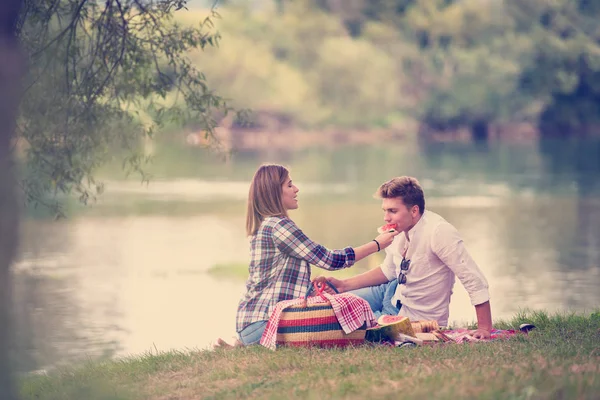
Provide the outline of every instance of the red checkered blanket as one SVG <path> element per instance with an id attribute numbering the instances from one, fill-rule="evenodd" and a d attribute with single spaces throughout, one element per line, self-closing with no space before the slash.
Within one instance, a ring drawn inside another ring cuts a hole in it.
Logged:
<path id="1" fill-rule="evenodd" d="M 491 340 L 502 339 L 508 338 L 517 334 L 522 334 L 522 332 L 515 330 L 502 330 L 494 329 L 490 332 L 491 334 L 490 339 L 485 340 L 479 339 L 474 338 L 471 334 L 472 330 L 466 329 L 460 328 L 462 329 L 447 330 L 443 331 L 444 334 L 452 339 L 456 343 L 479 342 L 487 341 Z"/>

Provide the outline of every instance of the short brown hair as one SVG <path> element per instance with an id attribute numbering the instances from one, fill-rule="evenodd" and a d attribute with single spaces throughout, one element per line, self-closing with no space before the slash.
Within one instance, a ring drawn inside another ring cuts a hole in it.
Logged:
<path id="1" fill-rule="evenodd" d="M 401 198 L 405 205 L 410 208 L 417 204 L 420 214 L 423 214 L 425 207 L 425 202 L 423 189 L 416 178 L 407 176 L 402 176 L 400 177 L 396 177 L 382 184 L 377 191 L 374 196 L 378 198 L 383 198 L 387 199 L 392 198 Z"/>
<path id="2" fill-rule="evenodd" d="M 289 172 L 285 167 L 275 164 L 263 164 L 258 169 L 254 175 L 250 186 L 247 207 L 246 229 L 248 236 L 255 235 L 264 219 L 270 216 L 287 216 L 287 211 L 283 205 L 282 196 L 282 187 L 289 176 Z"/>

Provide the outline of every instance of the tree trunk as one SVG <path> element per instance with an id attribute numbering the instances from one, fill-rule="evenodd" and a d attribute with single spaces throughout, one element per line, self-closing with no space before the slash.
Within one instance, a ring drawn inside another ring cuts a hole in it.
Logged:
<path id="1" fill-rule="evenodd" d="M 13 384 L 10 358 L 11 326 L 11 272 L 10 268 L 16 251 L 18 238 L 18 204 L 16 198 L 14 168 L 12 154 L 12 146 L 14 142 L 14 132 L 20 92 L 19 79 L 23 64 L 19 52 L 14 30 L 21 3 L 21 0 L 1 0 L 0 5 L 0 400 L 11 400 L 16 398 Z"/>

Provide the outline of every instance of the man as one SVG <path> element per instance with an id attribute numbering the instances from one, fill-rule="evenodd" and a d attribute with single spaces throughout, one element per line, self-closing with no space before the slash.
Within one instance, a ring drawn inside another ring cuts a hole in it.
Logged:
<path id="1" fill-rule="evenodd" d="M 424 192 L 416 178 L 403 176 L 392 179 L 382 184 L 376 193 L 377 197 L 381 198 L 385 223 L 396 224 L 396 228 L 400 233 L 386 250 L 386 258 L 381 266 L 356 276 L 343 280 L 327 278 L 341 292 L 351 291 L 369 302 L 376 316 L 383 314 L 405 316 L 412 320 L 436 320 L 440 326 L 446 326 L 448 321 L 450 299 L 456 275 L 466 289 L 476 310 L 478 329 L 472 332 L 472 336 L 479 339 L 489 339 L 492 328 L 492 321 L 487 280 L 467 251 L 457 230 L 439 215 L 425 208 Z"/>

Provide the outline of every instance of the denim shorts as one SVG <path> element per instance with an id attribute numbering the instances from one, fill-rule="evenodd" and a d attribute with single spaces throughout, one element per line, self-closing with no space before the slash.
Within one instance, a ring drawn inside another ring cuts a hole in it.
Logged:
<path id="1" fill-rule="evenodd" d="M 239 334 L 241 342 L 245 345 L 250 345 L 259 343 L 267 324 L 267 320 L 261 320 L 263 321 L 258 321 L 251 324 L 245 327 Z"/>

